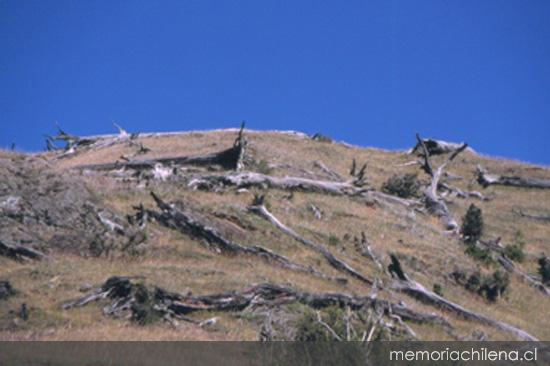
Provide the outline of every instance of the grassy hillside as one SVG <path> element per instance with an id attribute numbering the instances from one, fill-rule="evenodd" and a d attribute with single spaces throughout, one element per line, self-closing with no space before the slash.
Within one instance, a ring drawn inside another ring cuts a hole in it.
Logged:
<path id="1" fill-rule="evenodd" d="M 550 298 L 511 273 L 509 287 L 497 301 L 493 302 L 459 284 L 451 275 L 456 270 L 489 274 L 502 269 L 497 263 L 485 264 L 465 253 L 466 245 L 458 234 L 446 232 L 438 218 L 421 210 L 385 203 L 371 202 L 344 195 L 256 188 L 242 189 L 228 188 L 218 192 L 193 190 L 188 187 L 190 177 L 203 174 L 226 174 L 223 169 L 215 167 L 181 167 L 176 177 L 165 181 L 119 178 L 113 173 L 80 171 L 77 166 L 113 162 L 125 157 L 143 159 L 213 153 L 231 147 L 237 134 L 232 130 L 138 138 L 134 140 L 151 150 L 135 158 L 136 145 L 123 142 L 96 148 L 84 148 L 73 155 L 61 158 L 57 152 L 28 155 L 10 152 L 0 152 L 0 203 L 8 197 L 26 194 L 38 201 L 54 195 L 57 188 L 65 193 L 79 188 L 78 197 L 63 196 L 54 200 L 61 206 L 54 212 L 71 214 L 81 198 L 122 221 L 140 204 L 151 210 L 158 209 L 149 192 L 153 191 L 168 202 L 180 201 L 227 238 L 244 246 L 260 245 L 329 276 L 347 278 L 345 284 L 282 268 L 250 256 L 231 256 L 217 253 L 201 239 L 164 226 L 154 219 L 146 224 L 144 241 L 126 251 L 116 235 L 90 231 L 89 226 L 98 225 L 76 217 L 66 227 L 10 216 L 3 224 L 0 239 L 34 246 L 49 255 L 46 260 L 14 260 L 0 255 L 0 280 L 8 280 L 17 292 L 0 302 L 0 339 L 73 340 L 257 340 L 264 320 L 262 313 L 254 310 L 222 312 L 202 311 L 189 315 L 197 320 L 219 317 L 215 325 L 201 326 L 187 321 L 169 322 L 158 321 L 141 326 L 126 318 L 115 318 L 102 315 L 103 301 L 68 310 L 60 309 L 64 301 L 80 297 L 112 276 L 143 276 L 143 283 L 180 293 L 199 295 L 244 289 L 258 283 L 272 283 L 312 293 L 334 292 L 362 296 L 371 295 L 372 288 L 330 266 L 319 253 L 303 245 L 247 209 L 256 194 L 265 194 L 269 212 L 304 238 L 327 247 L 331 253 L 371 279 L 378 278 L 383 285 L 376 296 L 421 312 L 438 314 L 452 324 L 452 331 L 432 324 L 406 323 L 419 338 L 428 340 L 471 339 L 482 332 L 491 340 L 512 339 L 510 335 L 494 328 L 464 319 L 446 310 L 423 303 L 404 293 L 390 290 L 393 279 L 385 268 L 390 262 L 388 253 L 395 253 L 409 276 L 431 291 L 435 286 L 443 297 L 476 312 L 518 327 L 543 340 L 550 340 Z M 550 223 L 519 216 L 518 211 L 544 215 L 550 211 L 550 190 L 496 186 L 482 187 L 476 182 L 475 167 L 479 163 L 492 172 L 550 179 L 550 170 L 532 165 L 481 156 L 465 150 L 446 169 L 455 179 L 444 178 L 452 185 L 466 191 L 478 191 L 490 199 L 446 197 L 449 210 L 460 223 L 471 203 L 481 208 L 485 227 L 482 240 L 500 238 L 503 245 L 524 241 L 525 260 L 517 265 L 526 273 L 537 274 L 539 255 L 549 252 Z M 300 134 L 247 132 L 248 154 L 254 161 L 246 169 L 277 177 L 291 176 L 322 180 L 332 180 L 319 166 L 318 161 L 347 180 L 353 158 L 360 164 L 367 162 L 366 176 L 369 188 L 379 191 L 384 183 L 394 174 L 415 173 L 425 185 L 430 181 L 418 164 L 407 164 L 419 158 L 406 153 L 354 147 L 328 141 L 319 141 Z M 354 239 L 360 237 L 364 231 L 373 251 L 384 264 L 383 271 L 357 250 Z M 104 242 L 113 241 L 112 250 L 94 252 L 87 249 L 87 237 Z M 19 314 L 23 302 L 29 308 L 29 317 L 24 321 Z M 436 166 L 447 158 L 443 155 L 432 157 Z M 36 197 L 30 193 L 51 184 Z M 304 310 L 289 308 L 288 313 L 300 313 Z M 81 235 L 73 230 L 82 224 Z M 312 205 L 321 213 L 319 219 Z M 9 217 L 5 208 L 0 214 Z"/>

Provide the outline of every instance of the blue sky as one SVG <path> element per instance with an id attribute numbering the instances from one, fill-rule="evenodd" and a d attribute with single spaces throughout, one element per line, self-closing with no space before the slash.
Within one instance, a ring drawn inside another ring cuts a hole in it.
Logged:
<path id="1" fill-rule="evenodd" d="M 42 133 L 53 133 L 55 120 L 66 130 L 76 134 L 114 133 L 113 121 L 133 132 L 202 129 L 236 127 L 242 119 L 253 129 L 293 129 L 311 133 L 319 132 L 354 144 L 402 149 L 414 144 L 414 133 L 448 140 L 467 141 L 480 152 L 549 165 L 550 157 L 550 0 L 365 1 L 205 1 L 62 1 L 0 0 L 0 148 L 15 142 L 19 149 L 34 151 L 44 148 Z"/>

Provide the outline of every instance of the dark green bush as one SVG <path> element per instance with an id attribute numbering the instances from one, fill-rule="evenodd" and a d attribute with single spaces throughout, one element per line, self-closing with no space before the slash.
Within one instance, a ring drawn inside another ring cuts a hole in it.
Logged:
<path id="1" fill-rule="evenodd" d="M 494 264 L 494 260 L 489 249 L 485 248 L 481 248 L 477 246 L 475 242 L 471 242 L 467 241 L 465 253 L 470 256 L 474 259 L 483 263 L 486 265 Z"/>
<path id="2" fill-rule="evenodd" d="M 483 233 L 483 227 L 484 227 L 481 209 L 473 204 L 471 204 L 468 209 L 466 214 L 463 219 L 462 230 L 461 230 L 466 242 L 473 243 L 477 242 L 481 237 Z"/>
<path id="3" fill-rule="evenodd" d="M 329 237 L 329 238 L 328 242 L 330 246 L 335 246 L 339 245 L 341 241 L 340 240 L 336 235 L 331 234 Z"/>
<path id="4" fill-rule="evenodd" d="M 387 180 L 382 186 L 382 191 L 389 194 L 395 195 L 402 198 L 408 198 L 417 196 L 421 184 L 417 177 L 417 174 L 408 173 L 410 174 L 406 174 L 394 175 Z"/>
<path id="5" fill-rule="evenodd" d="M 484 278 L 481 284 L 480 288 L 478 292 L 490 301 L 493 302 L 497 300 L 501 295 L 505 293 L 509 286 L 510 282 L 509 274 L 505 272 L 499 271 L 495 271 L 491 276 Z"/>
<path id="6" fill-rule="evenodd" d="M 433 284 L 433 292 L 442 297 L 443 297 L 443 288 L 441 284 L 437 283 Z"/>
<path id="7" fill-rule="evenodd" d="M 330 341 L 334 340 L 334 336 L 319 322 L 315 311 L 311 309 L 307 309 L 303 316 L 298 321 L 296 325 L 296 331 L 295 340 L 300 341 Z M 344 309 L 337 306 L 331 306 L 324 309 L 322 316 L 322 320 L 337 334 L 341 336 L 346 333 L 346 325 L 344 321 L 345 317 Z"/>
<path id="8" fill-rule="evenodd" d="M 517 262 L 521 262 L 525 259 L 525 255 L 523 251 L 525 245 L 525 241 L 522 232 L 518 230 L 515 235 L 513 243 L 505 246 L 504 251 L 504 255 L 510 259 Z"/>
<path id="9" fill-rule="evenodd" d="M 466 276 L 462 271 L 460 276 L 454 276 L 458 283 L 462 284 L 468 291 L 474 292 L 484 297 L 489 301 L 494 302 L 503 294 L 508 290 L 510 282 L 509 274 L 498 270 L 489 275 L 484 275 L 477 271 L 473 272 L 465 281 Z"/>
<path id="10" fill-rule="evenodd" d="M 481 274 L 478 270 L 469 276 L 466 282 L 464 287 L 468 290 L 474 292 L 478 292 L 480 288 L 483 279 Z"/>
<path id="11" fill-rule="evenodd" d="M 318 321 L 316 315 L 313 311 L 309 311 L 301 317 L 298 321 L 296 327 L 295 341 L 329 341 L 333 338 L 329 336 L 327 331 Z"/>

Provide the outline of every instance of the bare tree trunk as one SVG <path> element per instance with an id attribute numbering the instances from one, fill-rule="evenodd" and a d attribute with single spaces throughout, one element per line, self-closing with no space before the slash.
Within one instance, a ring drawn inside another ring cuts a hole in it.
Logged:
<path id="1" fill-rule="evenodd" d="M 546 296 L 550 296 L 550 290 L 539 281 L 536 280 L 523 271 L 517 266 L 507 257 L 503 253 L 497 257 L 497 261 L 498 261 L 500 265 L 508 271 L 514 273 L 519 276 L 522 280 L 538 290 Z"/>
<path id="2" fill-rule="evenodd" d="M 251 212 L 253 212 L 257 214 L 270 222 L 286 234 L 290 236 L 301 243 L 323 255 L 330 265 L 336 269 L 353 277 L 367 284 L 372 285 L 373 281 L 358 272 L 342 260 L 337 258 L 327 249 L 322 245 L 314 243 L 300 236 L 294 231 L 280 222 L 273 214 L 271 214 L 261 202 L 258 202 L 249 208 Z"/>
<path id="3" fill-rule="evenodd" d="M 0 240 L 0 255 L 17 260 L 25 258 L 26 259 L 33 259 L 38 260 L 45 259 L 46 255 L 43 253 L 34 249 L 17 245 L 10 245 L 5 243 Z"/>
<path id="4" fill-rule="evenodd" d="M 329 168 L 323 163 L 320 161 L 314 161 L 314 166 L 318 168 L 322 171 L 329 177 L 333 180 L 336 181 L 343 181 L 344 179 L 342 176 Z"/>
<path id="5" fill-rule="evenodd" d="M 545 295 L 550 297 L 550 291 L 542 282 L 538 281 L 523 271 L 520 267 L 516 265 L 505 255 L 504 248 L 500 242 L 500 237 L 495 241 L 478 241 L 483 247 L 488 249 L 496 253 L 498 262 L 505 270 L 514 274 L 518 276 L 522 280 L 538 290 Z"/>
<path id="6" fill-rule="evenodd" d="M 476 198 L 483 201 L 487 201 L 490 199 L 479 192 L 475 191 L 464 191 L 456 187 L 448 185 L 448 184 L 441 182 L 440 182 L 437 189 L 442 190 L 448 192 L 453 195 L 456 195 L 457 197 L 466 199 L 471 198 Z"/>
<path id="7" fill-rule="evenodd" d="M 412 154 L 420 152 L 422 154 L 424 153 L 424 149 L 423 145 L 426 147 L 430 155 L 439 155 L 453 152 L 460 148 L 465 144 L 461 143 L 457 143 L 449 142 L 441 140 L 427 139 L 423 139 L 419 142 L 417 138 L 417 143 L 408 153 Z M 469 151 L 473 151 L 470 147 Z"/>
<path id="8" fill-rule="evenodd" d="M 451 328 L 450 324 L 443 318 L 437 315 L 418 312 L 409 308 L 402 304 L 395 304 L 385 300 L 368 297 L 359 297 L 341 293 L 315 293 L 301 292 L 291 288 L 268 283 L 256 285 L 242 291 L 235 291 L 199 296 L 181 294 L 170 292 L 160 288 L 156 289 L 154 298 L 156 302 L 155 307 L 160 311 L 179 316 L 184 316 L 199 311 L 229 311 L 236 312 L 241 311 L 251 306 L 261 306 L 271 308 L 293 303 L 301 303 L 314 309 L 321 309 L 331 306 L 347 307 L 352 310 L 357 310 L 367 307 L 379 309 L 388 316 L 396 315 L 405 320 L 423 324 L 433 324 Z M 92 302 L 109 297 L 113 299 L 110 314 L 117 314 L 117 309 L 133 299 L 127 297 L 133 284 L 125 277 L 111 277 L 91 295 L 75 300 L 68 301 L 62 305 L 63 310 L 84 306 Z"/>
<path id="9" fill-rule="evenodd" d="M 477 165 L 477 177 L 478 183 L 485 187 L 492 185 L 499 185 L 517 187 L 529 188 L 550 189 L 550 179 L 545 179 L 535 178 L 516 176 L 503 176 L 495 174 L 491 174 L 484 168 L 480 165 Z"/>
<path id="10" fill-rule="evenodd" d="M 216 187 L 233 186 L 240 188 L 258 187 L 263 188 L 272 188 L 284 190 L 294 190 L 324 193 L 336 195 L 357 195 L 365 191 L 363 188 L 356 187 L 350 182 L 344 182 L 322 181 L 296 177 L 286 177 L 282 178 L 251 172 L 244 172 L 227 175 L 208 176 L 194 179 L 189 182 L 189 187 L 208 190 L 212 190 Z"/>
<path id="11" fill-rule="evenodd" d="M 384 269 L 381 263 L 377 257 L 372 250 L 365 234 L 365 232 L 361 232 L 361 239 L 355 238 L 355 244 L 357 249 L 360 253 L 362 255 L 368 258 L 375 263 L 375 264 L 380 270 Z"/>
<path id="12" fill-rule="evenodd" d="M 423 166 L 424 171 L 432 177 L 431 182 L 424 192 L 426 209 L 433 214 L 441 218 L 447 230 L 455 230 L 458 228 L 458 224 L 452 216 L 444 200 L 439 197 L 437 190 L 441 178 L 444 172 L 445 167 L 453 160 L 464 150 L 467 148 L 467 144 L 464 144 L 457 149 L 453 151 L 446 161 L 435 170 L 432 167 L 430 160 L 430 154 L 428 148 L 418 134 L 417 135 L 418 144 L 423 148 L 424 163 Z"/>
<path id="13" fill-rule="evenodd" d="M 143 170 L 152 169 L 158 164 L 171 167 L 188 165 L 199 166 L 209 166 L 216 165 L 226 169 L 239 171 L 243 169 L 247 158 L 246 154 L 246 150 L 248 143 L 244 135 L 244 122 L 232 147 L 228 149 L 218 152 L 209 154 L 192 156 L 176 156 L 153 159 L 147 159 L 109 163 L 97 164 L 88 164 L 76 166 L 75 169 L 84 170 L 97 170 L 102 171 L 126 168 L 136 170 Z"/>
<path id="14" fill-rule="evenodd" d="M 550 222 L 550 215 L 535 215 L 526 213 L 520 210 L 514 210 L 513 212 L 519 216 L 522 217 L 538 221 L 545 222 Z"/>
<path id="15" fill-rule="evenodd" d="M 538 341 L 537 338 L 522 330 L 506 323 L 498 321 L 483 315 L 471 311 L 426 289 L 420 284 L 412 280 L 406 274 L 402 278 L 393 285 L 393 289 L 403 292 L 423 302 L 440 307 L 456 314 L 466 319 L 482 323 L 513 335 L 520 340 L 534 341 Z M 398 262 L 397 258 L 391 258 L 394 260 Z"/>

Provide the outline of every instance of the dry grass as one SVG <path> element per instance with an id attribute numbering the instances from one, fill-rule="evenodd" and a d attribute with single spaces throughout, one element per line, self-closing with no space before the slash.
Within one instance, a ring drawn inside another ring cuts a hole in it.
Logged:
<path id="1" fill-rule="evenodd" d="M 272 282 L 314 292 L 335 291 L 366 295 L 371 290 L 353 279 L 346 286 L 283 270 L 253 258 L 220 256 L 204 248 L 199 241 L 151 223 L 149 230 L 150 245 L 146 254 L 136 258 L 120 255 L 109 258 L 84 258 L 56 253 L 52 261 L 37 263 L 18 263 L 0 258 L 0 279 L 8 278 L 19 291 L 19 295 L 0 303 L 0 339 L 113 340 L 168 340 L 177 339 L 216 340 L 258 339 L 258 324 L 229 314 L 220 314 L 220 326 L 207 330 L 183 323 L 177 330 L 165 323 L 140 327 L 123 320 L 114 320 L 102 317 L 100 307 L 93 306 L 61 312 L 59 302 L 81 295 L 78 289 L 85 283 L 96 285 L 113 275 L 142 275 L 150 283 L 175 291 L 191 291 L 199 294 L 245 288 L 253 283 Z M 398 206 L 391 210 L 365 204 L 349 198 L 296 192 L 291 199 L 287 192 L 272 191 L 267 194 L 271 211 L 286 224 L 308 239 L 324 245 L 367 276 L 381 276 L 384 282 L 391 280 L 355 250 L 352 238 L 365 231 L 375 252 L 387 263 L 387 252 L 397 252 L 404 258 L 403 263 L 410 275 L 430 289 L 435 282 L 443 286 L 445 297 L 475 311 L 520 327 L 542 339 L 550 340 L 550 320 L 543 315 L 550 306 L 550 299 L 514 278 L 510 292 L 494 305 L 454 284 L 448 275 L 456 267 L 472 270 L 481 265 L 465 255 L 463 246 L 456 238 L 443 234 L 438 219 L 418 213 L 414 215 Z M 178 183 L 157 183 L 140 191 L 131 183 L 123 183 L 104 178 L 86 177 L 88 184 L 109 207 L 122 214 L 129 213 L 133 205 L 141 203 L 154 209 L 148 190 L 154 190 L 167 200 L 180 200 L 211 214 L 230 234 L 233 239 L 245 245 L 257 244 L 267 247 L 303 264 L 314 266 L 325 273 L 341 277 L 321 257 L 246 210 L 254 192 L 238 194 L 232 191 L 222 194 L 190 191 Z M 535 257 L 549 248 L 550 225 L 518 217 L 511 211 L 518 209 L 534 212 L 546 212 L 550 206 L 550 190 L 534 190 L 500 187 L 480 188 L 474 180 L 475 165 L 480 163 L 493 172 L 550 178 L 550 170 L 516 162 L 492 159 L 465 152 L 447 169 L 463 178 L 451 183 L 464 190 L 477 190 L 496 197 L 490 201 L 454 199 L 449 208 L 459 220 L 472 202 L 482 208 L 487 238 L 501 236 L 504 242 L 510 242 L 519 229 L 526 240 L 527 261 L 521 266 L 529 271 L 536 271 Z M 266 133 L 249 135 L 251 149 L 255 159 L 268 161 L 274 167 L 273 174 L 281 176 L 307 172 L 322 177 L 323 173 L 312 164 L 318 160 L 343 176 L 347 176 L 351 160 L 368 163 L 367 174 L 371 186 L 377 189 L 394 173 L 418 173 L 421 179 L 428 180 L 417 166 L 398 166 L 415 158 L 404 153 L 348 147 L 340 144 L 318 142 L 298 136 Z M 152 152 L 142 158 L 197 154 L 219 151 L 231 145 L 235 133 L 212 132 L 140 139 Z M 135 148 L 120 144 L 50 163 L 60 171 L 82 164 L 112 162 L 124 154 L 131 154 Z M 456 333 L 468 337 L 476 329 L 489 333 L 492 339 L 509 339 L 508 335 L 441 313 L 454 324 Z M 27 323 L 14 325 L 8 310 L 15 310 L 25 301 L 31 308 L 31 318 Z M 438 327 L 412 325 L 423 338 L 441 340 L 451 337 Z M 427 312 L 439 311 L 400 294 L 380 294 L 393 301 L 404 301 L 412 307 Z M 322 219 L 317 220 L 309 209 L 312 203 L 324 213 Z M 243 229 L 229 216 L 245 222 L 249 228 Z M 10 158 L 12 153 L 2 152 L 0 158 Z M 213 314 L 198 314 L 205 317 Z"/>

